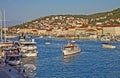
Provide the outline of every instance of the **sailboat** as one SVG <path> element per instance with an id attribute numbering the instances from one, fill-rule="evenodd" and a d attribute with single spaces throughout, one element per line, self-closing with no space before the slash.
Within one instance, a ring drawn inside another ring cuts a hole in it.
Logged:
<path id="1" fill-rule="evenodd" d="M 5 13 L 5 9 L 4 11 L 0 13 L 1 15 L 1 34 L 0 47 L 2 50 L 1 49 L 1 53 L 2 55 L 0 56 L 4 57 L 4 53 L 2 51 L 3 50 L 9 47 L 12 47 L 13 46 L 13 42 L 11 41 L 6 40 L 6 28 L 7 30 L 6 26 Z"/>

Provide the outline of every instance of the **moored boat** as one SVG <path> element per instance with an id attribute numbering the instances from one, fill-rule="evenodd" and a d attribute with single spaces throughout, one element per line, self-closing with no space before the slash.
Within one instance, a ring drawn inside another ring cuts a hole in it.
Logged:
<path id="1" fill-rule="evenodd" d="M 52 43 L 48 42 L 45 42 L 45 45 L 50 45 Z"/>
<path id="2" fill-rule="evenodd" d="M 12 35 L 7 35 L 4 37 L 9 38 L 16 38 L 18 36 Z"/>
<path id="3" fill-rule="evenodd" d="M 104 48 L 113 49 L 117 47 L 111 44 L 105 43 L 103 43 L 102 46 Z"/>
<path id="4" fill-rule="evenodd" d="M 100 40 L 104 42 L 107 42 L 111 41 L 111 38 L 107 37 L 102 37 Z"/>
<path id="5" fill-rule="evenodd" d="M 22 57 L 36 56 L 37 56 L 37 52 L 38 54 L 37 50 L 36 41 L 35 43 L 34 39 L 27 40 L 24 38 L 23 38 L 19 40 L 20 44 L 21 51 L 22 53 Z"/>
<path id="6" fill-rule="evenodd" d="M 4 50 L 5 56 L 5 62 L 6 62 L 11 65 L 17 65 L 21 63 L 21 53 L 19 49 L 20 48 L 11 47 L 13 48 L 6 49 Z"/>

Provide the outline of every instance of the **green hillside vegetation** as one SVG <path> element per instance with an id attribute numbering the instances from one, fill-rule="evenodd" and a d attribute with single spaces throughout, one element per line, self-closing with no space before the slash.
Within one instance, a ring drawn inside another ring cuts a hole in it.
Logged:
<path id="1" fill-rule="evenodd" d="M 28 24 L 29 25 L 34 23 L 32 22 L 39 21 L 40 22 L 42 20 L 46 20 L 46 18 L 49 18 L 50 21 L 52 18 L 53 17 L 59 16 L 58 17 L 60 16 L 65 17 L 67 17 L 64 19 L 63 20 L 57 19 L 50 23 L 51 25 L 57 23 L 58 22 L 65 23 L 65 22 L 67 19 L 66 18 L 69 17 L 79 18 L 88 19 L 89 21 L 89 24 L 95 24 L 95 22 L 103 22 L 107 20 L 114 19 L 118 19 L 119 18 L 120 20 L 120 8 L 116 9 L 112 11 L 99 13 L 88 15 L 73 15 L 69 14 L 63 15 L 53 15 L 42 17 L 39 18 L 25 23 L 18 25 L 12 27 L 22 28 L 26 28 Z M 94 21 L 90 21 L 92 19 L 94 19 Z M 98 19 L 100 20 L 95 20 Z M 113 22 L 116 23 L 118 22 Z"/>

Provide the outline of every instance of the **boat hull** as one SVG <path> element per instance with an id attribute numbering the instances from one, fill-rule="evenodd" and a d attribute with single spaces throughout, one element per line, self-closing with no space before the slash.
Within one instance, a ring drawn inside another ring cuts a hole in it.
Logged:
<path id="1" fill-rule="evenodd" d="M 23 52 L 22 57 L 30 57 L 37 56 L 37 53 L 24 53 Z"/>
<path id="2" fill-rule="evenodd" d="M 66 55 L 70 55 L 75 54 L 80 52 L 80 50 L 69 51 L 67 50 L 62 50 L 63 54 Z"/>
<path id="3" fill-rule="evenodd" d="M 105 48 L 112 49 L 116 48 L 116 46 L 105 44 L 103 44 L 102 47 Z"/>
<path id="4" fill-rule="evenodd" d="M 37 56 L 37 52 L 38 54 L 37 49 L 36 43 L 33 38 L 31 41 L 28 41 L 24 39 L 20 40 L 21 42 L 20 41 L 21 46 L 20 44 L 22 55 L 22 57 L 30 57 Z"/>
<path id="5" fill-rule="evenodd" d="M 18 65 L 20 64 L 20 61 L 8 61 L 6 62 L 10 65 L 15 65 L 13 66 Z"/>

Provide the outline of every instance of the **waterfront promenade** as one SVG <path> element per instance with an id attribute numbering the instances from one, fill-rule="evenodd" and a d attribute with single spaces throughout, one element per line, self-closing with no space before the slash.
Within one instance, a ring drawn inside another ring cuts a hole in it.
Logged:
<path id="1" fill-rule="evenodd" d="M 0 77 L 3 78 L 26 78 L 22 75 L 24 74 L 19 74 L 17 70 L 9 65 L 7 64 L 0 64 Z"/>

